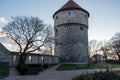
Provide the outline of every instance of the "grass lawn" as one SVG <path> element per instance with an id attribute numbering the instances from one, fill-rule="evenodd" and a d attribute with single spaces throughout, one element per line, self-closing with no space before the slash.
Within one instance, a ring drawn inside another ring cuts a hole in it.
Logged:
<path id="1" fill-rule="evenodd" d="M 100 69 L 113 68 L 120 68 L 120 65 L 116 65 L 108 64 L 91 64 L 88 66 L 89 65 L 76 64 L 63 64 L 56 69 L 57 70 L 72 70 L 85 69 Z"/>
<path id="2" fill-rule="evenodd" d="M 9 73 L 9 68 L 0 68 L 0 76 L 7 76 Z"/>

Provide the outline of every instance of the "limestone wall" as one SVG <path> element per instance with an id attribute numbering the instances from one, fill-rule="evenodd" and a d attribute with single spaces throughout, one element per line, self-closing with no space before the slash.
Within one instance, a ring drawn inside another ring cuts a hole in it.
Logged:
<path id="1" fill-rule="evenodd" d="M 83 63 L 87 63 L 88 61 L 88 13 L 84 12 L 85 11 L 75 10 L 68 10 L 66 11 L 61 11 L 57 13 L 54 17 L 54 22 L 55 38 L 55 54 L 56 56 L 60 56 L 61 63 L 62 62 L 72 62 Z"/>
<path id="2" fill-rule="evenodd" d="M 88 14 L 82 11 L 78 10 L 71 10 L 69 11 L 62 11 L 56 14 L 54 18 L 54 25 L 55 27 L 62 24 L 71 23 L 76 23 L 83 24 L 87 26 L 88 26 Z"/>
<path id="3" fill-rule="evenodd" d="M 28 64 L 58 64 L 59 62 L 59 57 L 58 56 L 46 55 L 42 55 L 32 54 L 28 54 L 26 58 L 26 59 L 25 63 Z M 11 60 L 11 62 L 10 66 L 16 66 L 18 64 L 19 56 L 20 55 L 15 54 L 11 54 L 11 57 L 12 55 L 10 62 Z"/>
<path id="4" fill-rule="evenodd" d="M 66 61 L 77 62 L 85 63 L 87 62 L 88 54 L 88 30 L 85 26 L 74 24 L 68 24 L 70 25 L 65 25 L 58 27 L 54 28 L 58 30 L 56 34 L 55 35 L 55 39 L 56 43 L 55 48 L 55 52 L 57 56 L 61 56 L 61 58 L 62 62 Z M 83 28 L 81 31 L 81 27 Z"/>
<path id="5" fill-rule="evenodd" d="M 11 56 L 9 51 L 0 43 L 0 62 L 10 62 Z"/>

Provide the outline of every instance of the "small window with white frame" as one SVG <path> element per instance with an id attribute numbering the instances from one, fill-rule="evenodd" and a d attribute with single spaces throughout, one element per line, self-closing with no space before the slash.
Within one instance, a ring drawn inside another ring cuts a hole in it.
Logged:
<path id="1" fill-rule="evenodd" d="M 71 12 L 68 12 L 68 16 L 71 16 Z"/>
<path id="2" fill-rule="evenodd" d="M 13 56 L 13 60 L 15 63 L 16 59 L 16 55 Z"/>
<path id="3" fill-rule="evenodd" d="M 32 62 L 32 56 L 29 56 L 29 62 Z"/>

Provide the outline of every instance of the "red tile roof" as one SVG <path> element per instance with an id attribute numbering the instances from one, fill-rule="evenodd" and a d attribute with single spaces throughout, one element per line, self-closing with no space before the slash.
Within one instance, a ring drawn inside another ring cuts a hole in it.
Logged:
<path id="1" fill-rule="evenodd" d="M 72 0 L 70 0 L 61 8 L 60 9 L 60 10 L 73 8 L 82 8 Z"/>
<path id="2" fill-rule="evenodd" d="M 53 16 L 54 18 L 55 14 L 57 14 L 59 12 L 69 10 L 80 10 L 86 12 L 89 16 L 89 12 L 82 8 L 76 3 L 72 0 L 69 0 L 64 6 L 63 4 L 63 8 L 62 6 L 58 11 L 56 11 Z"/>

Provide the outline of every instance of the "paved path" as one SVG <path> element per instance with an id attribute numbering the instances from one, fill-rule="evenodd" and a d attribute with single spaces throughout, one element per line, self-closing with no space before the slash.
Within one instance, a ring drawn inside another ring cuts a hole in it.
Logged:
<path id="1" fill-rule="evenodd" d="M 41 72 L 37 75 L 24 76 L 14 75 L 16 74 L 12 75 L 10 73 L 10 76 L 5 78 L 4 80 L 70 80 L 74 77 L 84 73 L 92 73 L 90 72 L 100 71 L 100 69 L 91 69 L 87 70 L 89 69 L 83 70 L 77 70 L 63 71 L 58 71 L 54 70 L 58 67 L 58 65 L 56 66 L 46 70 L 43 72 Z M 120 70 L 119 68 L 115 68 L 117 69 L 113 69 L 116 70 Z M 105 71 L 105 69 L 102 69 L 102 71 Z"/>

